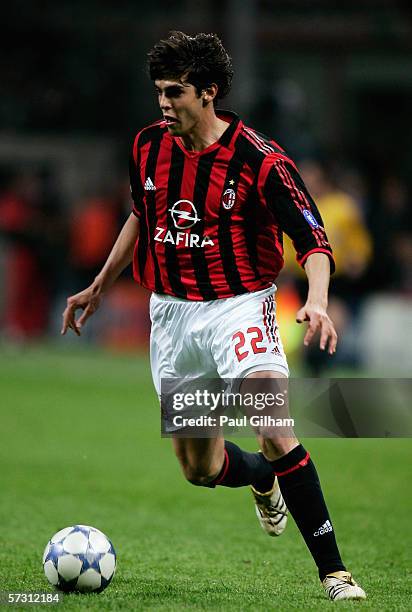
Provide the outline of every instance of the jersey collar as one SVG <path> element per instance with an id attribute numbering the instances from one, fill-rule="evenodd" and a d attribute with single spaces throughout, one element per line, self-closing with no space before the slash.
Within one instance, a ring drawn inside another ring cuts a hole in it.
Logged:
<path id="1" fill-rule="evenodd" d="M 221 119 L 227 122 L 228 126 L 220 138 L 215 142 L 203 150 L 201 151 L 190 151 L 185 148 L 181 139 L 172 137 L 174 141 L 188 158 L 193 158 L 207 154 L 219 147 L 222 146 L 229 149 L 233 148 L 238 134 L 243 124 L 236 113 L 222 109 L 216 109 L 216 115 Z"/>
<path id="2" fill-rule="evenodd" d="M 216 115 L 221 119 L 229 123 L 229 125 L 218 141 L 221 146 L 225 146 L 227 148 L 231 148 L 235 140 L 235 136 L 237 135 L 240 130 L 242 126 L 242 122 L 237 114 L 231 111 L 223 109 L 216 109 Z"/>

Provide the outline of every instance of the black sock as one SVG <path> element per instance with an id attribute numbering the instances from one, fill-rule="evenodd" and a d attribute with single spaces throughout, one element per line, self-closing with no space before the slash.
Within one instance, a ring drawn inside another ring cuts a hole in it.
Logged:
<path id="1" fill-rule="evenodd" d="M 286 504 L 300 531 L 314 559 L 319 571 L 319 576 L 321 580 L 329 573 L 346 569 L 341 559 L 337 545 L 331 521 L 322 492 L 318 476 L 314 465 L 309 455 L 301 444 L 286 455 L 277 460 L 270 462 L 278 478 L 280 488 Z"/>
<path id="2" fill-rule="evenodd" d="M 221 471 L 217 477 L 210 483 L 206 486 L 213 487 L 217 485 L 235 488 L 244 486 L 251 485 L 258 491 L 263 493 L 271 490 L 274 479 L 273 468 L 271 464 L 267 461 L 262 453 L 252 453 L 244 451 L 232 442 L 225 440 L 225 460 Z"/>

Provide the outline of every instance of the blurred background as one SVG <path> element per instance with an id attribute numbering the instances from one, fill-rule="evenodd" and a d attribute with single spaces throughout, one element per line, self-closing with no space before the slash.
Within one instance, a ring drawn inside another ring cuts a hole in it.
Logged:
<path id="1" fill-rule="evenodd" d="M 279 279 L 278 316 L 285 347 L 295 371 L 318 375 L 338 369 L 379 375 L 410 376 L 412 363 L 412 219 L 411 215 L 412 165 L 412 14 L 406 3 L 383 0 L 333 3 L 323 0 L 308 3 L 303 0 L 154 0 L 145 6 L 128 0 L 13 1 L 3 7 L 0 118 L 0 350 L 19 351 L 38 343 L 79 343 L 78 338 L 59 338 L 60 320 L 67 296 L 89 285 L 100 268 L 131 208 L 128 179 L 128 158 L 134 135 L 142 126 L 160 117 L 152 85 L 145 73 L 146 51 L 172 28 L 190 33 L 214 31 L 220 35 L 235 64 L 233 91 L 222 106 L 238 112 L 244 121 L 278 141 L 293 156 L 322 214 L 336 256 L 337 270 L 331 285 L 330 311 L 341 339 L 338 354 L 329 361 L 316 349 L 302 351 L 302 329 L 295 324 L 295 313 L 305 295 L 305 281 L 289 242 L 285 247 L 287 264 Z M 128 269 L 107 297 L 101 310 L 88 324 L 82 342 L 103 350 L 146 352 L 149 329 L 147 292 L 135 285 Z"/>

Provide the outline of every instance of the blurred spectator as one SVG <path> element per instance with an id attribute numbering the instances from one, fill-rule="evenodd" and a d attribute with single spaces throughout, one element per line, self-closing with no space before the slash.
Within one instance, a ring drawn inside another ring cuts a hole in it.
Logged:
<path id="1" fill-rule="evenodd" d="M 334 254 L 337 269 L 331 280 L 331 289 L 328 311 L 335 324 L 340 340 L 340 345 L 333 364 L 340 363 L 355 365 L 356 353 L 350 339 L 354 331 L 359 303 L 363 293 L 363 282 L 372 258 L 372 239 L 364 223 L 362 213 L 357 201 L 335 184 L 323 165 L 314 160 L 306 160 L 298 165 L 302 177 L 321 213 Z M 309 348 L 306 354 L 308 366 L 314 374 L 318 374 L 320 370 L 333 362 L 315 348 Z M 289 273 L 299 268 L 290 264 L 295 257 L 290 241 L 285 240 L 285 256 Z M 303 273 L 298 272 L 299 286 L 302 299 L 306 299 L 306 285 L 303 281 Z"/>
<path id="2" fill-rule="evenodd" d="M 46 173 L 22 172 L 7 179 L 0 196 L 0 230 L 5 248 L 3 315 L 2 320 L 3 333 L 9 340 L 18 341 L 38 337 L 45 333 L 47 329 L 51 298 L 54 288 L 55 271 L 59 261 L 59 253 L 56 247 L 60 237 L 58 215 L 58 208 L 52 196 Z"/>
<path id="3" fill-rule="evenodd" d="M 100 271 L 106 260 L 122 226 L 132 210 L 129 176 L 114 179 L 112 186 L 77 202 L 73 211 L 69 229 L 70 242 L 69 251 L 69 263 L 72 280 L 70 290 L 73 294 L 89 285 Z M 127 350 L 146 347 L 149 327 L 148 312 L 148 292 L 136 286 L 129 268 L 122 273 L 123 280 L 110 289 L 105 300 L 105 306 L 85 329 L 85 339 L 116 349 Z"/>
<path id="4" fill-rule="evenodd" d="M 352 198 L 356 203 L 358 209 L 361 214 L 363 219 L 366 219 L 369 212 L 369 192 L 367 183 L 364 175 L 356 168 L 344 165 L 346 166 L 337 168 L 337 184 L 344 186 L 344 192 Z"/>
<path id="5" fill-rule="evenodd" d="M 371 211 L 370 224 L 375 239 L 375 254 L 373 272 L 374 285 L 379 290 L 388 290 L 412 293 L 412 220 L 410 210 L 410 197 L 406 184 L 397 176 L 390 175 L 383 178 L 380 191 L 379 204 L 376 210 Z"/>
<path id="6" fill-rule="evenodd" d="M 76 204 L 73 216 L 70 223 L 69 238 L 69 263 L 74 274 L 76 290 L 88 286 L 100 270 L 116 238 L 117 225 L 115 208 L 110 199 L 96 196 L 80 201 Z"/>
<path id="7" fill-rule="evenodd" d="M 362 279 L 370 262 L 372 253 L 372 239 L 364 223 L 357 201 L 335 184 L 320 163 L 313 161 L 304 161 L 299 167 L 304 181 L 320 210 L 333 249 L 336 266 L 336 271 L 333 278 L 333 294 L 338 294 L 343 298 L 348 299 L 358 281 Z"/>

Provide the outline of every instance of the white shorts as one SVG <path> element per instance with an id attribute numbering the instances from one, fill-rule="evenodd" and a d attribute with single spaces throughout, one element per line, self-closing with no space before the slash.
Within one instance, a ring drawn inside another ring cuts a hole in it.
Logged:
<path id="1" fill-rule="evenodd" d="M 276 308 L 274 297 L 277 286 L 273 285 L 266 289 L 233 297 L 204 302 L 196 302 L 153 293 L 150 300 L 151 334 L 150 352 L 153 381 L 157 392 L 160 397 L 161 379 L 168 378 L 215 379 L 242 379 L 252 372 L 270 370 L 289 376 L 288 365 L 278 331 L 275 314 Z"/>

